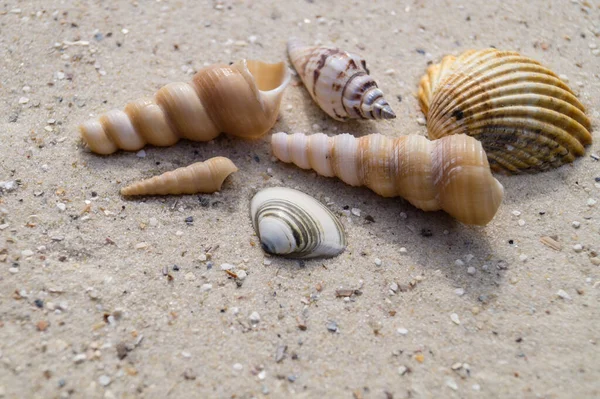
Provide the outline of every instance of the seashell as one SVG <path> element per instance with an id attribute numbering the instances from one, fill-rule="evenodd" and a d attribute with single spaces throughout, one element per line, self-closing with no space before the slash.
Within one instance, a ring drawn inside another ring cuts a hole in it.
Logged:
<path id="1" fill-rule="evenodd" d="M 293 38 L 288 41 L 287 49 L 291 61 L 313 99 L 328 115 L 337 120 L 344 121 L 350 119 L 392 119 L 396 116 L 367 69 L 366 61 L 359 56 L 337 48 L 320 46 L 308 47 L 304 46 L 298 39 Z"/>
<path id="2" fill-rule="evenodd" d="M 443 210 L 465 224 L 485 225 L 494 217 L 503 197 L 503 186 L 492 176 L 485 153 L 480 142 L 466 135 L 453 135 L 432 142 L 421 136 L 411 135 L 392 139 L 379 134 L 374 134 L 356 138 L 348 134 L 329 137 L 321 133 L 312 135 L 276 133 L 272 137 L 271 145 L 275 157 L 284 162 L 291 162 L 304 169 L 313 169 L 321 176 L 336 176 L 351 186 L 366 186 L 383 197 L 401 196 L 417 207 L 425 211 Z"/>
<path id="3" fill-rule="evenodd" d="M 299 258 L 303 259 L 319 257 L 333 257 L 343 252 L 346 246 L 346 239 L 344 230 L 339 220 L 328 208 L 312 197 L 297 190 L 281 187 L 274 187 L 259 191 L 251 200 L 250 209 L 253 226 L 261 242 L 261 246 L 266 252 L 293 258 Z"/>
<path id="4" fill-rule="evenodd" d="M 136 151 L 148 144 L 159 146 L 171 146 L 182 138 L 195 141 L 209 141 L 223 132 L 239 137 L 248 138 L 257 138 L 265 134 L 276 122 L 283 93 L 290 79 L 290 72 L 283 62 L 272 64 L 251 60 L 242 60 L 230 65 L 215 65 L 204 68 L 194 75 L 191 83 L 176 82 L 168 84 L 160 89 L 152 99 L 141 99 L 127 104 L 124 110 L 112 110 L 96 119 L 87 121 L 79 127 L 83 139 L 91 151 L 101 154 L 109 154 L 121 149 L 129 151 Z"/>
<path id="5" fill-rule="evenodd" d="M 220 190 L 225 179 L 232 173 L 237 171 L 238 169 L 230 159 L 219 156 L 207 160 L 203 162 L 198 162 L 185 167 L 179 168 L 151 178 L 134 183 L 121 189 L 121 194 L 125 196 L 144 195 L 190 194 L 201 193 L 212 193 Z"/>
<path id="6" fill-rule="evenodd" d="M 421 108 L 426 117 L 429 137 L 435 139 L 454 134 L 465 133 L 483 142 L 492 170 L 510 173 L 538 172 L 570 162 L 585 153 L 585 146 L 592 142 L 590 121 L 584 113 L 585 109 L 572 92 L 555 74 L 535 61 L 516 52 L 487 49 L 479 51 L 470 50 L 457 57 L 446 56 L 440 64 L 430 66 L 421 80 L 418 95 Z"/>

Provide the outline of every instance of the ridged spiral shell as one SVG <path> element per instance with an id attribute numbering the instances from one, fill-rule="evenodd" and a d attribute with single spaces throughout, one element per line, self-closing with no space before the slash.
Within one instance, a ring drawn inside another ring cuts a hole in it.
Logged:
<path id="1" fill-rule="evenodd" d="M 225 179 L 232 173 L 237 171 L 238 169 L 230 159 L 223 157 L 215 157 L 202 162 L 198 162 L 185 167 L 179 168 L 151 178 L 134 183 L 121 189 L 121 194 L 125 196 L 146 195 L 168 195 L 204 193 L 213 193 L 220 190 Z"/>
<path id="2" fill-rule="evenodd" d="M 287 49 L 291 61 L 311 96 L 321 109 L 334 119 L 342 121 L 350 119 L 392 119 L 396 116 L 367 69 L 366 61 L 359 56 L 334 47 L 316 46 L 304 46 L 297 38 L 293 38 L 288 41 Z"/>
<path id="3" fill-rule="evenodd" d="M 480 142 L 466 135 L 455 135 L 432 141 L 417 135 L 410 135 L 392 139 L 379 134 L 374 134 L 356 138 L 349 134 L 341 134 L 332 138 L 320 133 L 311 135 L 276 133 L 272 136 L 271 145 L 274 155 L 281 161 L 294 164 L 304 169 L 313 169 L 321 176 L 335 176 L 351 186 L 366 186 L 383 197 L 401 196 L 418 208 L 427 211 L 444 210 L 458 220 L 466 224 L 485 225 L 495 216 L 503 197 L 503 186 L 492 176 L 485 153 Z"/>
<path id="4" fill-rule="evenodd" d="M 592 142 L 590 121 L 585 114 L 585 109 L 566 84 L 551 71 L 535 61 L 516 52 L 487 49 L 478 51 L 470 50 L 457 57 L 447 56 L 438 64 L 430 66 L 421 80 L 418 95 L 421 108 L 427 119 L 428 134 L 431 139 L 462 133 L 475 137 L 482 142 L 493 170 L 508 173 L 530 173 L 544 170 L 570 162 L 585 153 L 585 147 Z"/>
<path id="5" fill-rule="evenodd" d="M 209 141 L 223 132 L 239 137 L 248 138 L 257 138 L 269 131 L 276 121 L 283 92 L 289 82 L 290 74 L 284 63 L 270 64 L 254 60 L 241 60 L 231 65 L 213 65 L 202 69 L 194 75 L 191 83 L 175 82 L 162 87 L 151 99 L 141 99 L 127 104 L 124 110 L 111 110 L 98 118 L 85 122 L 79 127 L 83 140 L 92 151 L 101 154 L 109 154 L 121 149 L 129 151 L 136 151 L 148 144 L 159 146 L 170 146 L 183 138 L 196 141 Z"/>
<path id="6" fill-rule="evenodd" d="M 346 239 L 344 230 L 339 220 L 328 208 L 312 197 L 297 190 L 281 187 L 272 187 L 260 191 L 251 199 L 250 210 L 253 226 L 260 240 L 262 248 L 267 252 L 287 257 L 304 259 L 319 257 L 330 257 L 335 256 L 343 252 L 346 246 Z"/>

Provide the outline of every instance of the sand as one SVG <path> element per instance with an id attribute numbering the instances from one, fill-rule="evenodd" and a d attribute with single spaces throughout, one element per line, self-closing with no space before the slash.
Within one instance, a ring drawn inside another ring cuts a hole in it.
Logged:
<path id="1" fill-rule="evenodd" d="M 181 142 L 170 148 L 146 147 L 145 155 L 122 152 L 107 157 L 91 154 L 79 141 L 77 126 L 84 120 L 153 92 L 170 81 L 185 81 L 204 65 L 252 57 L 272 61 L 287 60 L 284 43 L 292 34 L 312 43 L 334 44 L 363 55 L 398 117 L 395 121 L 338 123 L 317 108 L 296 76 L 286 92 L 274 132 L 381 133 L 390 136 L 426 133 L 415 95 L 418 82 L 428 63 L 467 49 L 491 46 L 519 51 L 540 61 L 565 78 L 587 108 L 595 128 L 600 114 L 600 9 L 597 1 L 340 1 L 35 1 L 4 1 L 0 7 L 0 182 L 16 182 L 0 195 L 0 396 L 8 398 L 261 397 L 402 398 L 461 397 L 590 398 L 600 396 L 599 220 L 600 190 L 594 179 L 600 176 L 598 133 L 584 156 L 571 165 L 538 175 L 498 176 L 507 193 L 495 220 L 481 229 L 460 224 L 442 212 L 424 213 L 401 199 L 384 199 L 366 190 L 271 160 L 268 136 L 252 143 L 223 135 L 209 143 Z M 278 185 L 296 188 L 330 203 L 347 230 L 349 246 L 338 258 L 301 262 L 266 256 L 260 248 L 248 215 L 249 200 L 257 189 Z M 239 168 L 218 194 L 124 199 L 118 193 L 126 183 L 218 155 L 228 156 Z M 248 273 L 240 285 L 219 267 L 226 262 Z M 557 251 L 540 243 L 541 236 L 554 236 L 563 248 Z M 360 291 L 347 299 L 335 296 L 340 288 Z M 362 216 L 349 215 L 346 209 L 359 208 Z"/>

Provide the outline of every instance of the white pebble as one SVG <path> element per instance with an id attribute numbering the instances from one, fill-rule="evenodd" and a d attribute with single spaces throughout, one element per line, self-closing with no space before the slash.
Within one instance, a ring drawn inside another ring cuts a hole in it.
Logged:
<path id="1" fill-rule="evenodd" d="M 65 77 L 65 73 L 60 71 L 56 72 L 56 78 L 59 80 L 63 80 Z"/>
<path id="2" fill-rule="evenodd" d="M 313 131 L 317 132 L 321 132 L 322 131 L 322 127 L 318 124 L 314 123 L 316 124 L 313 124 L 312 127 Z"/>
<path id="3" fill-rule="evenodd" d="M 237 274 L 237 278 L 240 280 L 242 280 L 246 279 L 247 275 L 246 271 L 242 270 L 238 270 L 236 274 Z"/>
<path id="4" fill-rule="evenodd" d="M 407 249 L 405 247 L 401 247 L 399 250 L 400 253 L 407 253 Z"/>
<path id="5" fill-rule="evenodd" d="M 518 221 L 518 225 L 522 227 L 523 226 L 526 224 L 525 220 L 521 219 Z"/>
<path id="6" fill-rule="evenodd" d="M 75 364 L 79 364 L 83 362 L 87 359 L 87 355 L 85 353 L 82 353 L 78 354 L 73 357 L 73 361 Z"/>
<path id="7" fill-rule="evenodd" d="M 18 101 L 19 104 L 25 104 L 29 102 L 29 98 L 25 97 L 21 97 Z"/>
<path id="8" fill-rule="evenodd" d="M 584 247 L 580 244 L 576 244 L 574 245 L 573 246 L 573 250 L 577 253 L 578 253 L 582 252 L 583 248 Z"/>
<path id="9" fill-rule="evenodd" d="M 200 292 L 207 292 L 211 290 L 212 288 L 212 284 L 203 284 L 200 289 Z"/>
<path id="10" fill-rule="evenodd" d="M 459 317 L 456 313 L 452 313 L 450 316 L 452 322 L 456 324 L 456 325 L 460 325 L 460 321 Z"/>
<path id="11" fill-rule="evenodd" d="M 203 262 L 207 260 L 207 255 L 203 253 L 199 255 L 198 258 L 199 261 Z"/>
<path id="12" fill-rule="evenodd" d="M 62 203 L 57 203 L 56 205 L 59 210 L 61 211 L 65 211 L 66 209 L 66 204 Z"/>
<path id="13" fill-rule="evenodd" d="M 587 201 L 587 205 L 590 207 L 592 207 L 598 202 L 595 199 L 591 198 L 590 197 Z"/>
<path id="14" fill-rule="evenodd" d="M 352 208 L 351 211 L 352 214 L 356 216 L 360 217 L 361 214 L 361 210 L 358 208 Z"/>
<path id="15" fill-rule="evenodd" d="M 375 257 L 374 262 L 376 266 L 380 266 L 382 265 L 382 261 L 378 258 L 376 258 Z"/>
<path id="16" fill-rule="evenodd" d="M 398 372 L 401 376 L 406 374 L 408 372 L 408 368 L 406 366 L 402 365 L 398 367 Z"/>
<path id="17" fill-rule="evenodd" d="M 417 119 L 417 123 L 422 126 L 426 125 L 426 119 L 422 117 L 418 117 Z"/>
<path id="18" fill-rule="evenodd" d="M 255 311 L 250 314 L 249 319 L 252 324 L 257 324 L 259 323 L 261 319 L 259 313 Z"/>
<path id="19" fill-rule="evenodd" d="M 528 258 L 529 257 L 525 254 L 521 254 L 520 256 L 519 254 L 519 260 L 522 262 L 526 262 Z"/>
<path id="20" fill-rule="evenodd" d="M 26 250 L 21 251 L 21 255 L 24 257 L 29 257 L 35 254 L 34 253 L 34 252 L 28 249 Z"/>
<path id="21" fill-rule="evenodd" d="M 220 265 L 220 269 L 223 270 L 231 270 L 235 268 L 235 266 L 231 264 L 225 263 L 224 263 Z"/>
<path id="22" fill-rule="evenodd" d="M 126 28 L 124 28 L 120 31 L 125 35 L 129 33 L 129 30 Z"/>
<path id="23" fill-rule="evenodd" d="M 193 272 L 189 272 L 184 276 L 186 277 L 184 277 L 186 281 L 193 281 L 197 278 L 196 277 Z"/>
<path id="24" fill-rule="evenodd" d="M 576 221 L 573 221 L 572 223 L 572 227 L 576 229 L 578 229 L 580 226 L 581 225 L 580 222 Z"/>
<path id="25" fill-rule="evenodd" d="M 15 267 L 11 267 L 10 269 L 9 267 L 9 272 L 13 274 L 15 274 L 19 272 L 19 268 Z"/>
<path id="26" fill-rule="evenodd" d="M 472 266 L 471 266 L 467 268 L 467 273 L 470 275 L 474 275 L 476 272 L 476 268 Z"/>
<path id="27" fill-rule="evenodd" d="M 480 391 L 481 388 L 479 384 L 473 384 L 472 387 L 473 390 L 476 391 Z"/>
<path id="28" fill-rule="evenodd" d="M 98 378 L 98 380 L 99 384 L 103 386 L 107 386 L 111 383 L 111 379 L 110 377 L 106 375 L 103 375 Z"/>
<path id="29" fill-rule="evenodd" d="M 397 329 L 397 333 L 401 335 L 406 335 L 408 334 L 408 330 L 406 328 L 402 328 L 402 327 Z"/>
<path id="30" fill-rule="evenodd" d="M 459 296 L 463 296 L 465 294 L 465 290 L 462 288 L 458 288 L 454 290 L 454 293 Z"/>
<path id="31" fill-rule="evenodd" d="M 141 158 L 145 158 L 146 156 L 146 152 L 145 150 L 141 150 L 136 153 L 137 158 L 138 157 Z"/>
<path id="32" fill-rule="evenodd" d="M 384 73 L 387 75 L 393 75 L 395 74 L 395 70 L 393 69 L 387 69 Z"/>
<path id="33" fill-rule="evenodd" d="M 512 215 L 516 216 L 517 217 L 521 215 L 521 212 L 517 210 L 513 211 L 512 210 Z"/>
<path id="34" fill-rule="evenodd" d="M 565 82 L 568 82 L 569 81 L 569 77 L 568 76 L 564 74 L 561 74 L 560 73 L 559 78 Z"/>
<path id="35" fill-rule="evenodd" d="M 449 377 L 446 381 L 446 385 L 450 388 L 455 391 L 458 390 L 458 386 L 454 379 L 450 378 Z"/>
<path id="36" fill-rule="evenodd" d="M 561 289 L 555 294 L 559 297 L 565 300 L 570 300 L 572 299 L 569 294 L 565 291 Z"/>
<path id="37" fill-rule="evenodd" d="M 457 267 L 461 267 L 465 265 L 465 264 L 462 260 L 458 259 L 456 261 L 455 259 L 455 264 Z"/>
<path id="38" fill-rule="evenodd" d="M 474 259 L 474 255 L 472 254 L 468 254 L 465 256 L 465 260 L 467 264 L 468 263 L 473 259 Z"/>
<path id="39" fill-rule="evenodd" d="M 191 353 L 190 353 L 186 351 L 182 351 L 181 354 L 184 358 L 190 358 L 192 357 Z"/>
<path id="40" fill-rule="evenodd" d="M 264 265 L 267 266 L 271 265 L 272 263 L 272 261 L 268 259 L 264 259 L 263 262 Z"/>

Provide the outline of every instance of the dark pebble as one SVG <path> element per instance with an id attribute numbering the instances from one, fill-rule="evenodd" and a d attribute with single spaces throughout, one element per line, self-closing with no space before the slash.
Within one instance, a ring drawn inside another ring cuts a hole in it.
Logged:
<path id="1" fill-rule="evenodd" d="M 366 221 L 372 223 L 376 222 L 375 221 L 375 219 L 370 215 L 366 215 L 365 218 Z"/>
<path id="2" fill-rule="evenodd" d="M 433 236 L 431 229 L 427 229 L 425 228 L 421 230 L 421 235 L 424 237 L 429 237 Z"/>
<path id="3" fill-rule="evenodd" d="M 192 225 L 194 220 L 192 216 L 190 216 L 185 218 L 185 223 L 189 225 Z"/>
<path id="4" fill-rule="evenodd" d="M 95 34 L 94 37 L 95 40 L 99 41 L 103 40 L 104 37 L 102 33 L 99 32 Z"/>
<path id="5" fill-rule="evenodd" d="M 292 383 L 296 381 L 297 377 L 294 375 L 289 375 L 287 378 L 289 382 L 293 382 Z"/>
<path id="6" fill-rule="evenodd" d="M 128 352 L 128 350 L 127 345 L 123 342 L 121 342 L 116 345 L 116 349 L 118 358 L 122 360 L 123 359 L 127 356 Z"/>
<path id="7" fill-rule="evenodd" d="M 600 177 L 595 177 L 595 182 L 600 182 Z"/>
<path id="8" fill-rule="evenodd" d="M 13 123 L 17 122 L 18 118 L 18 114 L 17 113 L 13 113 L 9 115 L 8 121 L 9 123 Z"/>
<path id="9" fill-rule="evenodd" d="M 258 155 L 254 155 L 253 158 L 255 161 L 255 162 L 259 163 L 260 161 L 260 157 Z"/>
<path id="10" fill-rule="evenodd" d="M 173 268 L 174 271 L 179 271 L 180 269 L 178 265 L 174 265 Z"/>
<path id="11" fill-rule="evenodd" d="M 401 104 L 402 100 L 402 97 L 400 94 L 396 96 L 396 97 Z"/>
<path id="12" fill-rule="evenodd" d="M 213 262 L 209 261 L 208 263 L 207 261 L 206 267 L 207 265 L 207 270 L 208 270 L 212 269 L 213 265 Z"/>
<path id="13" fill-rule="evenodd" d="M 199 201 L 201 206 L 204 207 L 208 207 L 210 205 L 210 201 L 209 198 L 200 195 L 199 197 L 198 195 L 198 199 Z"/>
<path id="14" fill-rule="evenodd" d="M 426 51 L 425 53 L 425 50 L 421 49 L 416 49 L 416 52 L 422 55 L 425 55 Z"/>
<path id="15" fill-rule="evenodd" d="M 65 386 L 66 384 L 66 380 L 64 379 L 59 379 L 58 382 L 58 386 L 61 388 Z"/>
<path id="16" fill-rule="evenodd" d="M 44 303 L 43 300 L 40 299 L 36 299 L 34 302 L 35 306 L 41 309 L 42 308 L 44 307 Z"/>

